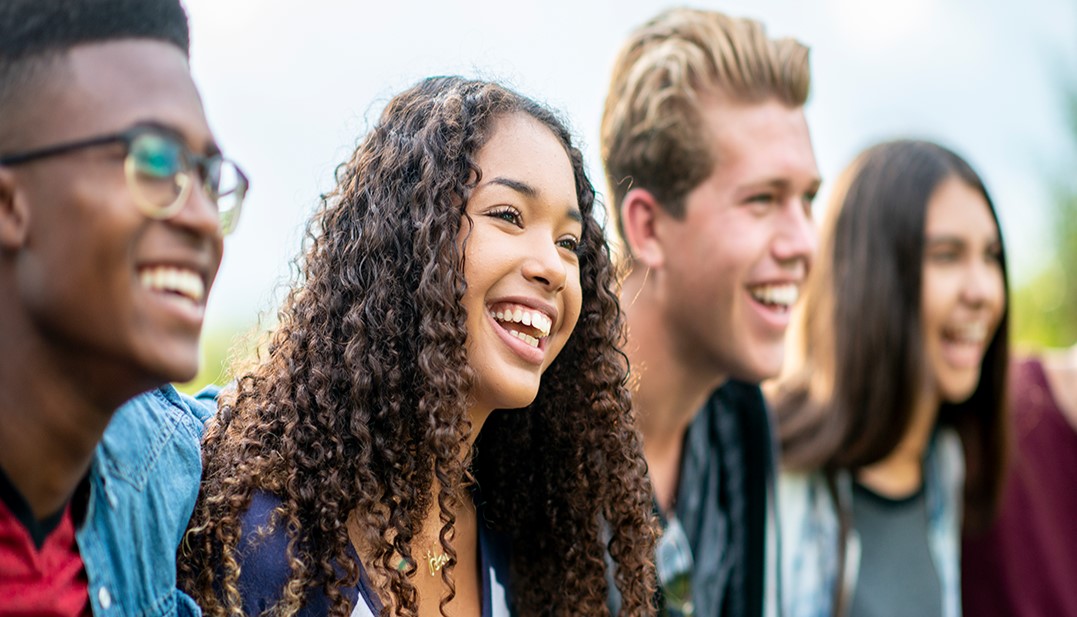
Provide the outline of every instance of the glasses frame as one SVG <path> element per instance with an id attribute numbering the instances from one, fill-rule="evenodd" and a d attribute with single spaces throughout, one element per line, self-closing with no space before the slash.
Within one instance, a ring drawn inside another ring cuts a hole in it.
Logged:
<path id="1" fill-rule="evenodd" d="M 85 149 L 122 142 L 125 148 L 124 170 L 128 188 L 141 213 L 151 219 L 166 220 L 176 216 L 183 208 L 194 184 L 191 180 L 191 172 L 196 171 L 200 175 L 204 191 L 218 210 L 220 234 L 227 235 L 235 230 L 249 186 L 249 179 L 243 170 L 233 161 L 224 157 L 219 153 L 204 155 L 195 154 L 173 131 L 155 125 L 139 124 L 119 133 L 105 135 L 43 147 L 9 155 L 0 156 L 0 166 L 12 167 Z M 169 205 L 162 206 L 145 199 L 138 188 L 136 163 L 132 154 L 132 146 L 138 138 L 149 134 L 178 144 L 184 168 L 174 174 L 181 191 Z M 218 169 L 226 162 L 236 171 L 238 182 L 236 189 L 221 195 L 210 183 L 210 169 L 215 165 Z M 236 193 L 236 206 L 222 213 L 219 208 L 219 198 Z"/>

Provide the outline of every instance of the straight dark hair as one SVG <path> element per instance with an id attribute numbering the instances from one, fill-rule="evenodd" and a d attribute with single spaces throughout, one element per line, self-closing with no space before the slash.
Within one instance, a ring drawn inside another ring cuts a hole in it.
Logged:
<path id="1" fill-rule="evenodd" d="M 775 403 L 784 464 L 793 470 L 855 470 L 882 460 L 894 450 L 911 426 L 916 395 L 922 383 L 924 355 L 921 318 L 922 279 L 926 210 L 931 197 L 947 179 L 956 178 L 983 195 L 1002 240 L 996 212 L 982 180 L 965 160 L 950 150 L 930 142 L 905 140 L 882 143 L 862 153 L 843 175 L 823 222 L 821 253 L 806 285 L 796 340 L 798 347 L 777 392 Z M 965 525 L 976 529 L 991 519 L 1001 490 L 1006 448 L 1004 409 L 1008 352 L 1008 284 L 1004 250 L 1000 247 L 1006 306 L 985 354 L 978 385 L 968 401 L 940 406 L 937 425 L 955 427 L 963 444 L 966 459 Z"/>

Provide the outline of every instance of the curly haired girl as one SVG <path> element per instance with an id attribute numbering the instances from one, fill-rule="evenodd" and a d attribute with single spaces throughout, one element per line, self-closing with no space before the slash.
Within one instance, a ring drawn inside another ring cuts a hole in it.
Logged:
<path id="1" fill-rule="evenodd" d="M 623 332 L 608 248 L 593 214 L 595 193 L 564 124 L 544 106 L 493 83 L 441 76 L 427 79 L 392 99 L 376 125 L 337 174 L 338 183 L 311 222 L 298 282 L 285 300 L 266 357 L 221 398 L 221 411 L 206 432 L 202 491 L 180 555 L 180 580 L 210 615 L 271 614 L 389 615 L 606 614 L 607 579 L 614 582 L 624 598 L 623 614 L 651 613 L 654 539 L 650 491 L 626 389 L 627 363 L 619 348 Z"/>

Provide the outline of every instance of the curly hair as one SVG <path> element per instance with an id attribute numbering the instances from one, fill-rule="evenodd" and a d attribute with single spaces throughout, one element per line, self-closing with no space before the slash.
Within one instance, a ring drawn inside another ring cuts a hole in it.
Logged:
<path id="1" fill-rule="evenodd" d="M 280 497 L 271 519 L 287 531 L 290 578 L 273 613 L 292 614 L 301 607 L 311 589 L 322 588 L 335 615 L 346 616 L 352 609 L 340 589 L 358 584 L 359 566 L 349 552 L 348 519 L 356 516 L 370 563 L 364 564 L 400 616 L 417 614 L 417 592 L 407 576 L 416 569 L 410 546 L 431 507 L 439 508 L 441 548 L 451 559 L 441 572 L 449 591 L 440 608 L 454 595 L 454 509 L 467 498 L 467 482 L 473 479 L 482 487 L 485 519 L 511 541 L 510 585 L 517 612 L 526 615 L 607 614 L 606 551 L 615 563 L 613 579 L 624 599 L 624 615 L 652 613 L 655 529 L 639 436 L 626 390 L 627 360 L 620 350 L 624 335 L 609 253 L 602 229 L 592 215 L 596 195 L 565 125 L 545 107 L 497 84 L 454 77 L 428 78 L 390 100 L 379 121 L 337 173 L 337 184 L 310 223 L 298 281 L 284 302 L 264 360 L 238 379 L 235 390 L 222 397 L 220 413 L 207 429 L 204 444 L 205 470 L 199 499 L 179 557 L 181 585 L 212 615 L 242 615 L 237 558 L 242 516 L 259 490 Z M 526 410 L 490 415 L 468 459 L 459 456 L 473 430 L 466 411 L 474 376 L 466 357 L 464 250 L 457 242 L 468 198 L 482 174 L 474 160 L 498 117 L 523 112 L 545 125 L 562 141 L 571 161 L 583 224 L 580 248 L 581 316 L 566 346 L 544 375 L 538 396 Z M 411 565 L 404 572 L 394 567 L 394 553 Z"/>

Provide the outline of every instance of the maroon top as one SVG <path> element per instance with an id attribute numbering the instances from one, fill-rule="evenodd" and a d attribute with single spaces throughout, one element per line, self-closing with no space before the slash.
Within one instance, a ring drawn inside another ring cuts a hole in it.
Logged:
<path id="1" fill-rule="evenodd" d="M 1011 383 L 1013 444 L 1012 463 L 999 518 L 989 533 L 965 539 L 962 563 L 964 614 L 970 616 L 1077 616 L 1077 434 L 1060 409 L 1049 388 L 1043 368 L 1038 360 L 1030 359 L 1014 364 Z"/>

